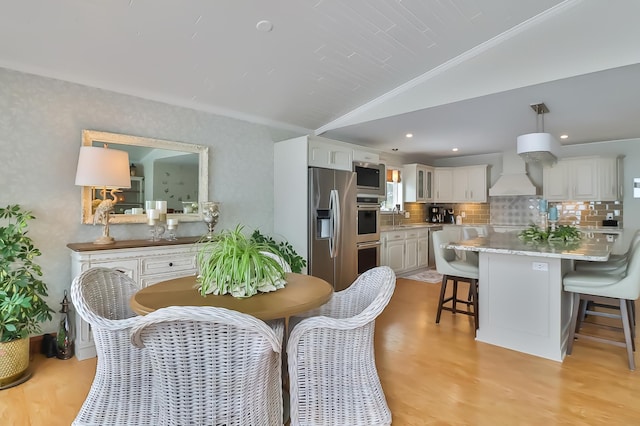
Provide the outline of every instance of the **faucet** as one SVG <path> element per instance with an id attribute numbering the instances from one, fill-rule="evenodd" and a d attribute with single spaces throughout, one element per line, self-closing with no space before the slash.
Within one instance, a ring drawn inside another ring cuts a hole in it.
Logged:
<path id="1" fill-rule="evenodd" d="M 395 220 L 396 214 L 400 214 L 400 204 L 396 204 L 392 212 L 392 226 L 395 227 Z M 400 225 L 402 221 L 400 218 L 399 222 L 399 226 Z"/>

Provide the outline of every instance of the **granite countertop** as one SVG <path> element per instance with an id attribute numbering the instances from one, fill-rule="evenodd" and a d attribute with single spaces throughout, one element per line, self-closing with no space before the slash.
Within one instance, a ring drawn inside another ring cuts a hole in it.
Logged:
<path id="1" fill-rule="evenodd" d="M 597 261 L 606 261 L 613 247 L 614 241 L 610 241 L 605 237 L 583 238 L 579 241 L 574 243 L 528 243 L 519 238 L 516 232 L 508 232 L 504 233 L 491 233 L 489 236 L 447 244 L 443 247 L 460 250 L 515 255 L 536 256 L 543 257 L 569 259 Z"/>
<path id="2" fill-rule="evenodd" d="M 450 225 L 452 224 L 430 223 L 407 223 L 409 224 L 404 224 L 392 226 L 390 225 L 381 226 L 380 229 L 381 232 L 398 231 L 406 230 L 411 229 L 428 228 L 441 227 L 444 225 Z"/>

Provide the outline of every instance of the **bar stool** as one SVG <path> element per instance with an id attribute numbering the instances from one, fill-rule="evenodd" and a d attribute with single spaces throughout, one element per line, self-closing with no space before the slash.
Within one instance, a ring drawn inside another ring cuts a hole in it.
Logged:
<path id="1" fill-rule="evenodd" d="M 571 355 L 575 337 L 606 343 L 626 348 L 627 352 L 630 370 L 635 370 L 634 356 L 635 346 L 634 338 L 635 332 L 632 316 L 632 304 L 640 295 L 640 250 L 634 250 L 630 258 L 624 273 L 614 274 L 603 272 L 594 272 L 574 271 L 567 273 L 563 279 L 564 290 L 573 293 L 573 304 L 567 353 Z M 622 321 L 625 343 L 619 341 L 586 334 L 580 332 L 583 321 L 583 311 L 590 315 L 611 318 L 618 318 Z M 589 310 L 585 305 L 589 301 L 608 306 L 618 306 L 621 314 L 617 315 L 612 313 Z"/>
<path id="2" fill-rule="evenodd" d="M 447 249 L 441 248 L 441 245 L 454 241 L 458 238 L 457 232 L 443 231 L 435 231 L 432 236 L 433 240 L 434 254 L 436 265 L 436 270 L 443 275 L 441 290 L 438 305 L 436 320 L 436 324 L 438 324 L 443 310 L 473 316 L 476 330 L 479 327 L 478 316 L 478 284 L 479 270 L 478 265 L 461 259 L 457 258 L 453 249 Z M 459 299 L 457 295 L 458 285 L 460 281 L 469 283 L 469 288 L 470 300 Z M 449 280 L 453 283 L 453 293 L 450 297 L 446 297 L 446 291 Z M 462 304 L 466 306 L 466 310 L 458 308 L 457 304 Z M 451 306 L 444 305 L 451 302 Z"/>
<path id="3" fill-rule="evenodd" d="M 628 262 L 635 249 L 640 245 L 640 229 L 636 230 L 630 242 L 628 249 L 625 253 L 617 255 L 612 254 L 607 261 L 603 262 L 583 261 L 579 260 L 575 262 L 575 270 L 580 271 L 584 271 L 616 273 L 621 273 L 625 271 Z"/>
<path id="4" fill-rule="evenodd" d="M 611 274 L 619 274 L 626 273 L 626 269 L 630 258 L 635 250 L 640 246 L 640 230 L 636 230 L 630 242 L 628 250 L 625 253 L 617 255 L 610 255 L 609 260 L 604 262 L 584 261 L 579 260 L 575 262 L 575 270 L 582 272 L 599 272 Z M 618 309 L 618 306 L 610 306 L 605 304 L 593 302 L 589 302 L 583 306 L 581 313 L 581 319 L 584 320 L 586 313 L 588 307 L 590 311 L 597 307 L 601 307 Z M 635 303 L 631 302 L 631 314 L 635 325 L 636 320 L 635 309 Z"/>

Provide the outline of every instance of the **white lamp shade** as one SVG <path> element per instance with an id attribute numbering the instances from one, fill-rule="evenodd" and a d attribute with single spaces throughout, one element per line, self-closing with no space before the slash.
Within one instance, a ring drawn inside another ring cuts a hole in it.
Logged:
<path id="1" fill-rule="evenodd" d="M 105 187 L 112 188 L 131 188 L 129 164 L 129 157 L 127 152 L 108 148 L 87 146 L 81 146 L 80 151 L 75 182 L 79 186 Z"/>

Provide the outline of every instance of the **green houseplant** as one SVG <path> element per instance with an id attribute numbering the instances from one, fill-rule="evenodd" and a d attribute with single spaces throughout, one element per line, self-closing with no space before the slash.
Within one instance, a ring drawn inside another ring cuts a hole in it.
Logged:
<path id="1" fill-rule="evenodd" d="M 273 238 L 264 235 L 258 230 L 254 230 L 251 236 L 252 239 L 258 242 L 267 244 L 270 248 L 282 258 L 290 265 L 292 272 L 297 273 L 301 273 L 303 268 L 306 266 L 306 260 L 301 256 L 299 256 L 290 243 L 286 241 L 276 242 Z"/>
<path id="2" fill-rule="evenodd" d="M 267 244 L 246 236 L 242 231 L 244 226 L 238 225 L 235 229 L 222 231 L 211 239 L 203 239 L 199 244 L 197 259 L 199 271 L 198 281 L 202 295 L 211 294 L 221 295 L 230 294 L 236 297 L 249 297 L 261 292 L 273 291 L 285 286 L 285 273 L 281 264 L 264 252 L 279 255 Z"/>
<path id="3" fill-rule="evenodd" d="M 40 279 L 42 272 L 35 260 L 41 253 L 27 234 L 29 221 L 35 218 L 30 211 L 23 210 L 20 205 L 10 205 L 0 209 L 0 344 L 0 357 L 4 358 L 0 364 L 0 384 L 9 382 L 22 374 L 28 366 L 29 348 L 29 335 L 40 331 L 40 323 L 52 319 L 52 310 L 42 298 L 48 294 L 46 284 Z M 12 361 L 16 361 L 12 368 Z"/>

